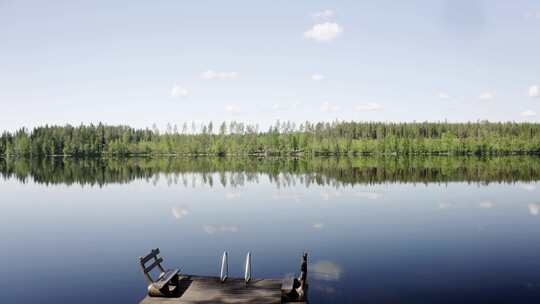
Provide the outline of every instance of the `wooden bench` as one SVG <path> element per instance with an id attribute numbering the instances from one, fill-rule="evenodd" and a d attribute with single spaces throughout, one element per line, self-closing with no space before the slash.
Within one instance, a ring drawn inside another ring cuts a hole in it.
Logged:
<path id="1" fill-rule="evenodd" d="M 174 295 L 178 289 L 179 269 L 173 269 L 165 270 L 161 264 L 164 260 L 158 256 L 160 252 L 159 248 L 157 248 L 152 250 L 149 254 L 143 257 L 139 257 L 140 264 L 143 272 L 148 282 L 148 295 L 154 297 L 169 297 Z M 153 279 L 150 273 L 156 266 L 160 269 L 160 274 L 156 281 Z M 149 261 L 153 261 L 149 266 L 145 266 Z"/>

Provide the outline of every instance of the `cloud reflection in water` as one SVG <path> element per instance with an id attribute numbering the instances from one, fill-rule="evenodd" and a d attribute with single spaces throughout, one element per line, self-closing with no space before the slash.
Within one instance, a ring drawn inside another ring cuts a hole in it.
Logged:
<path id="1" fill-rule="evenodd" d="M 186 216 L 190 213 L 188 209 L 179 207 L 173 207 L 171 210 L 171 211 L 173 215 L 176 219 L 180 219 Z"/>
<path id="2" fill-rule="evenodd" d="M 336 293 L 336 289 L 335 288 L 330 286 L 320 285 L 316 284 L 318 285 L 315 285 L 315 289 L 320 292 L 326 294 L 332 294 Z"/>
<path id="3" fill-rule="evenodd" d="M 205 225 L 204 224 L 203 229 L 206 233 L 211 235 L 217 233 L 235 233 L 239 231 L 239 230 L 238 226 L 234 225 Z"/>
<path id="4" fill-rule="evenodd" d="M 447 202 L 443 202 L 439 203 L 439 209 L 447 209 L 453 206 L 452 205 L 452 204 Z"/>
<path id="5" fill-rule="evenodd" d="M 327 191 L 325 192 L 321 192 L 320 195 L 322 199 L 326 201 L 330 200 L 334 198 L 340 197 L 342 195 L 341 192 L 337 191 L 329 192 L 331 191 Z"/>
<path id="6" fill-rule="evenodd" d="M 225 194 L 225 198 L 229 200 L 235 199 L 240 197 L 241 195 L 241 193 L 237 192 L 228 192 Z"/>
<path id="7" fill-rule="evenodd" d="M 302 199 L 303 195 L 300 193 L 294 192 L 277 192 L 272 195 L 272 199 L 275 200 L 283 200 L 294 201 L 298 202 Z"/>
<path id="8" fill-rule="evenodd" d="M 520 188 L 527 191 L 531 192 L 535 190 L 536 188 L 536 186 L 532 184 L 523 184 L 519 186 L 521 187 Z"/>
<path id="9" fill-rule="evenodd" d="M 528 205 L 530 215 L 536 216 L 540 214 L 540 204 L 532 203 Z"/>
<path id="10" fill-rule="evenodd" d="M 320 223 L 314 223 L 313 226 L 314 229 L 318 229 L 319 230 L 324 228 L 325 226 L 325 224 L 323 223 L 318 222 Z"/>
<path id="11" fill-rule="evenodd" d="M 338 265 L 334 262 L 326 260 L 322 260 L 315 263 L 310 269 L 313 274 L 314 278 L 325 281 L 337 281 L 340 279 L 343 272 L 342 267 Z"/>
<path id="12" fill-rule="evenodd" d="M 480 202 L 479 207 L 482 208 L 489 209 L 494 207 L 496 205 L 493 202 L 489 201 L 482 201 L 484 202 Z"/>
<path id="13" fill-rule="evenodd" d="M 383 194 L 379 192 L 356 192 L 354 195 L 357 197 L 373 200 L 376 200 L 382 198 Z"/>

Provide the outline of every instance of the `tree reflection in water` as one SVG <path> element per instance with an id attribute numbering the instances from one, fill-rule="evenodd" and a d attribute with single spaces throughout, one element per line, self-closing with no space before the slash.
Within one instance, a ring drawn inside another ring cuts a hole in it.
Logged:
<path id="1" fill-rule="evenodd" d="M 91 159 L 59 158 L 24 159 L 0 159 L 0 174 L 4 179 L 15 178 L 22 182 L 30 180 L 42 184 L 56 184 L 101 186 L 112 183 L 128 183 L 138 179 L 156 182 L 164 177 L 169 185 L 195 186 L 200 183 L 211 187 L 215 184 L 233 188 L 248 183 L 258 183 L 261 177 L 265 176 L 278 188 L 293 186 L 299 183 L 308 186 L 312 184 L 336 187 L 359 184 L 400 183 L 436 183 L 463 182 L 487 184 L 495 182 L 500 183 L 529 182 L 540 180 L 540 157 L 511 156 L 506 157 L 479 158 L 475 157 L 420 157 L 406 158 L 396 157 L 374 158 L 370 157 L 354 158 L 221 158 L 214 157 L 194 158 L 141 158 Z"/>

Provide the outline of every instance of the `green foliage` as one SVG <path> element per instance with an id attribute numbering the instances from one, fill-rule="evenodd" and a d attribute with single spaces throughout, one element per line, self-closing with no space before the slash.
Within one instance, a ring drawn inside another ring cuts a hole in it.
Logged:
<path id="1" fill-rule="evenodd" d="M 0 155 L 28 157 L 35 157 L 59 155 L 81 157 L 152 155 L 253 155 L 260 156 L 309 155 L 318 156 L 341 155 L 504 155 L 540 154 L 540 124 L 507 122 L 503 123 L 480 122 L 474 123 L 428 123 L 335 122 L 303 123 L 298 126 L 291 122 L 278 122 L 267 131 L 259 131 L 258 125 L 250 125 L 233 121 L 229 123 L 215 124 L 211 123 L 199 126 L 193 124 L 190 131 L 184 122 L 180 132 L 177 126 L 167 125 L 167 132 L 159 132 L 155 126 L 151 129 L 135 129 L 125 126 L 107 126 L 103 124 L 73 127 L 69 125 L 39 127 L 30 132 L 24 128 L 14 133 L 4 132 L 0 137 Z"/>

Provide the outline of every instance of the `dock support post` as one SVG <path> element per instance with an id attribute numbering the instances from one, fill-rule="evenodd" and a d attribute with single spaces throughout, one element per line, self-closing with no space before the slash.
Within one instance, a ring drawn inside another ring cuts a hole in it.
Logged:
<path id="1" fill-rule="evenodd" d="M 221 282 L 225 282 L 228 277 L 228 256 L 227 251 L 224 251 L 222 258 L 221 270 L 220 277 Z"/>
<path id="2" fill-rule="evenodd" d="M 248 284 L 251 279 L 251 254 L 252 253 L 248 252 L 246 257 L 245 270 L 245 281 L 246 285 Z"/>
<path id="3" fill-rule="evenodd" d="M 305 300 L 307 296 L 306 295 L 308 286 L 307 281 L 307 263 L 308 253 L 304 252 L 302 256 L 301 271 L 300 276 L 298 279 L 299 283 L 300 281 L 300 286 L 298 289 L 299 299 L 304 300 Z"/>

